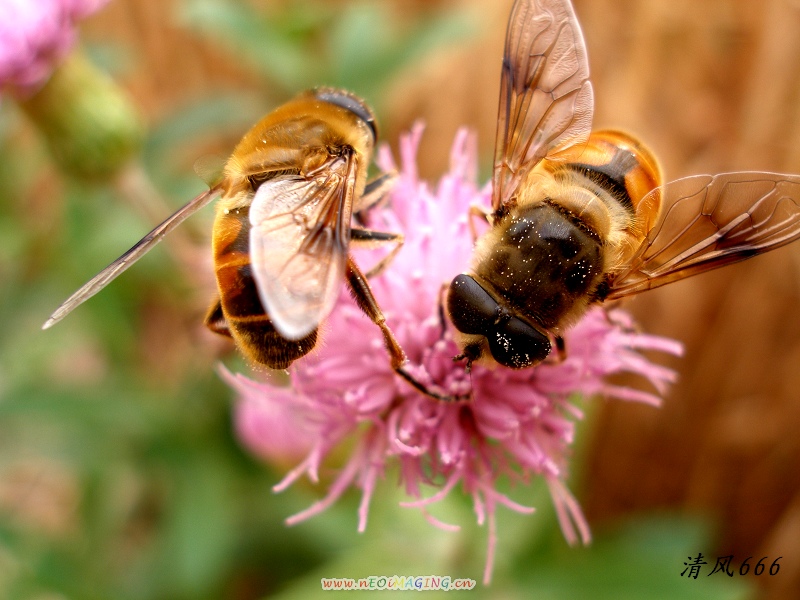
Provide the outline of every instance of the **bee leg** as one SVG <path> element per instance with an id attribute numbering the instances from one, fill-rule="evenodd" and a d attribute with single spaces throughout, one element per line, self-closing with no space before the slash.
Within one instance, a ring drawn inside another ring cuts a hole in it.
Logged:
<path id="1" fill-rule="evenodd" d="M 405 369 L 408 360 L 402 348 L 391 330 L 386 323 L 385 317 L 380 308 L 373 294 L 366 278 L 352 259 L 348 256 L 347 269 L 347 282 L 360 309 L 380 328 L 384 338 L 385 345 L 390 357 L 390 363 L 394 371 L 417 390 L 426 395 L 437 400 L 448 401 L 459 400 L 460 398 L 439 394 L 430 390 Z"/>
<path id="2" fill-rule="evenodd" d="M 446 296 L 449 285 L 445 283 L 441 286 L 439 295 L 438 308 L 438 314 L 441 332 L 440 336 L 440 340 L 443 340 L 447 331 L 447 325 L 445 305 Z"/>
<path id="3" fill-rule="evenodd" d="M 546 359 L 547 363 L 556 365 L 564 362 L 568 358 L 564 337 L 560 336 L 553 336 L 551 342 L 556 352 L 550 354 Z"/>
<path id="4" fill-rule="evenodd" d="M 356 222 L 362 225 L 366 225 L 366 213 L 371 209 L 376 207 L 382 202 L 388 199 L 389 192 L 394 185 L 398 176 L 394 171 L 389 173 L 384 173 L 374 178 L 366 184 L 364 192 L 355 204 L 353 216 Z"/>
<path id="5" fill-rule="evenodd" d="M 386 232 L 382 232 L 365 229 L 355 228 L 351 228 L 351 243 L 356 244 L 361 247 L 372 248 L 387 244 L 395 244 L 390 252 L 364 274 L 367 278 L 371 278 L 380 274 L 391 262 L 400 250 L 404 242 L 404 234 Z"/>
<path id="6" fill-rule="evenodd" d="M 380 308 L 373 294 L 366 278 L 352 259 L 348 256 L 347 267 L 347 281 L 360 308 L 382 331 L 386 347 L 391 359 L 392 367 L 396 370 L 407 361 L 407 357 L 386 323 L 385 317 Z"/>
<path id="7" fill-rule="evenodd" d="M 556 359 L 557 363 L 561 363 L 567 359 L 566 343 L 563 337 L 559 335 L 555 337 L 554 341 L 556 350 Z"/>
<path id="8" fill-rule="evenodd" d="M 447 312 L 445 306 L 447 293 L 450 285 L 444 282 L 440 288 L 438 304 L 438 315 L 441 334 L 438 341 L 444 341 L 447 331 Z M 471 356 L 469 350 L 465 349 L 464 353 L 454 356 L 452 360 L 454 363 L 462 360 L 466 360 L 465 371 L 470 380 L 470 392 L 465 395 L 456 397 L 459 400 L 472 400 L 473 396 L 472 389 L 472 364 L 476 357 Z"/>
<path id="9" fill-rule="evenodd" d="M 372 207 L 380 201 L 386 198 L 389 192 L 396 182 L 398 177 L 397 173 L 393 171 L 376 176 L 366 184 L 364 192 L 358 202 L 357 210 L 363 210 Z"/>
<path id="10" fill-rule="evenodd" d="M 492 212 L 485 207 L 473 204 L 469 206 L 468 219 L 469 226 L 473 241 L 474 242 L 478 239 L 479 235 L 475 226 L 474 218 L 479 218 L 486 223 L 490 225 L 493 223 Z"/>

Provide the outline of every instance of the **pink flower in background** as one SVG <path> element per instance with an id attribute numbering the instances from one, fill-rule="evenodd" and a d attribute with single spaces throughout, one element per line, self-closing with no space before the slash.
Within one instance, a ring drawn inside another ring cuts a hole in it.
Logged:
<path id="1" fill-rule="evenodd" d="M 0 18 L 0 91 L 10 88 L 23 95 L 32 93 L 47 80 L 53 69 L 74 45 L 76 37 L 75 27 L 79 20 L 99 9 L 109 0 L 3 0 Z"/>
<path id="2" fill-rule="evenodd" d="M 674 372 L 647 361 L 638 351 L 651 349 L 679 355 L 681 348 L 675 341 L 635 333 L 625 312 L 593 309 L 566 335 L 568 359 L 523 370 L 474 366 L 471 375 L 451 359 L 460 352 L 440 314 L 441 286 L 468 268 L 473 242 L 467 219 L 470 204 L 489 204 L 490 191 L 477 189 L 474 139 L 464 131 L 458 134 L 452 151 L 450 171 L 433 190 L 417 178 L 415 159 L 423 127 L 419 126 L 401 140 L 401 176 L 388 207 L 370 214 L 370 228 L 405 233 L 405 245 L 386 271 L 370 283 L 391 327 L 414 366 L 414 375 L 423 383 L 435 385 L 446 394 L 462 395 L 472 389 L 471 402 L 438 402 L 418 392 L 391 371 L 380 332 L 344 292 L 323 330 L 323 344 L 311 355 L 291 367 L 291 388 L 251 381 L 241 375 L 223 374 L 239 395 L 236 419 L 240 440 L 259 456 L 280 461 L 301 451 L 304 457 L 274 489 L 281 492 L 303 475 L 318 483 L 321 463 L 344 440 L 357 439 L 348 459 L 331 483 L 324 498 L 286 521 L 292 525 L 323 511 L 353 484 L 362 490 L 358 531 L 365 530 L 372 491 L 390 463 L 399 465 L 402 482 L 411 500 L 402 505 L 421 509 L 431 524 L 448 529 L 454 528 L 435 519 L 427 509 L 459 486 L 471 496 L 479 524 L 488 523 L 488 549 L 484 580 L 491 578 L 496 542 L 495 511 L 499 504 L 524 514 L 535 510 L 517 503 L 497 490 L 501 478 L 525 484 L 538 475 L 547 481 L 564 535 L 570 543 L 590 541 L 589 528 L 577 503 L 566 487 L 567 467 L 576 421 L 583 417 L 575 398 L 601 395 L 658 405 L 658 395 L 606 383 L 607 374 L 630 372 L 646 378 L 660 395 L 674 378 Z M 382 148 L 378 162 L 384 171 L 396 168 L 387 148 Z M 374 257 L 358 255 L 356 260 L 367 269 Z"/>

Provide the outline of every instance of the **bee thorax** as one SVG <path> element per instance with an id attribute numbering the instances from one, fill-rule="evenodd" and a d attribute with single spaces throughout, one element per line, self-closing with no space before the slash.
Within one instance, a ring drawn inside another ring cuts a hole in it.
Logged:
<path id="1" fill-rule="evenodd" d="M 510 212 L 479 244 L 474 272 L 512 311 L 526 316 L 545 329 L 558 328 L 573 311 L 586 305 L 588 296 L 602 279 L 604 262 L 602 245 L 597 236 L 575 223 L 575 219 L 556 206 L 546 203 L 540 203 Z"/>

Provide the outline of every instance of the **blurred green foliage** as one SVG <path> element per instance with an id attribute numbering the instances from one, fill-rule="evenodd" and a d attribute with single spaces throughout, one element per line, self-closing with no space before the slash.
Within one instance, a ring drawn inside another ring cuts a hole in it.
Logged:
<path id="1" fill-rule="evenodd" d="M 301 484 L 277 496 L 270 489 L 282 476 L 244 453 L 235 439 L 231 418 L 232 395 L 215 374 L 215 354 L 199 331 L 204 299 L 194 268 L 158 249 L 54 329 L 42 333 L 40 325 L 60 300 L 152 226 L 111 184 L 86 183 L 59 174 L 30 125 L 9 101 L 0 105 L 0 567 L 0 597 L 11 600 L 41 598 L 140 600 L 306 598 L 320 595 L 320 577 L 439 574 L 476 579 L 479 587 L 469 597 L 540 598 L 706 598 L 731 600 L 749 597 L 746 580 L 688 580 L 679 576 L 685 556 L 709 549 L 699 524 L 653 517 L 598 536 L 591 549 L 567 549 L 541 487 L 511 491 L 515 499 L 540 507 L 536 516 L 523 516 L 500 509 L 498 516 L 499 546 L 493 587 L 480 584 L 486 552 L 486 528 L 475 525 L 470 499 L 455 493 L 432 510 L 439 519 L 463 525 L 459 533 L 443 532 L 428 525 L 418 511 L 398 508 L 397 473 L 388 473 L 373 501 L 367 533 L 356 534 L 358 494 L 352 491 L 325 514 L 291 529 L 282 520 L 312 503 L 323 491 Z M 242 2 L 202 0 L 181 5 L 184 22 L 239 51 L 256 71 L 287 95 L 317 83 L 341 85 L 375 99 L 392 76 L 434 47 L 465 33 L 465 14 L 445 11 L 410 24 L 406 32 L 397 31 L 386 3 L 357 3 L 335 9 L 324 1 L 286 3 L 279 13 L 255 13 Z M 242 131 L 258 103 L 225 94 L 185 107 L 149 130 L 139 161 L 154 184 L 175 206 L 203 188 L 193 175 L 177 176 L 179 164 L 198 137 Z M 236 357 L 227 357 L 235 371 L 246 368 Z"/>
<path id="2" fill-rule="evenodd" d="M 222 0 L 184 0 L 182 15 L 185 22 L 226 46 L 286 96 L 317 85 L 329 85 L 354 90 L 371 102 L 378 102 L 387 83 L 400 71 L 438 47 L 464 38 L 477 30 L 476 19 L 467 11 L 454 9 L 427 15 L 412 21 L 401 12 L 402 3 L 358 1 L 345 4 L 312 0 L 284 3 L 279 10 L 257 11 L 245 4 Z"/>

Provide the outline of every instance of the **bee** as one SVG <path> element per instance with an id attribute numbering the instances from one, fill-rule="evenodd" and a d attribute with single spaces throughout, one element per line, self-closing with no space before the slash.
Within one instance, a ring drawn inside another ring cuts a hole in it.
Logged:
<path id="1" fill-rule="evenodd" d="M 470 270 L 453 278 L 447 291 L 446 306 L 461 352 L 455 359 L 466 361 L 468 371 L 476 361 L 519 369 L 535 365 L 550 355 L 553 345 L 564 354 L 563 332 L 580 318 L 591 305 L 632 295 L 764 253 L 800 238 L 800 176 L 760 172 L 740 172 L 686 177 L 664 184 L 660 169 L 651 151 L 630 135 L 616 131 L 592 131 L 593 99 L 585 42 L 569 0 L 517 0 L 512 9 L 505 42 L 494 164 L 491 210 L 479 213 L 491 226 L 476 242 Z"/>
<path id="2" fill-rule="evenodd" d="M 305 92 L 271 112 L 245 134 L 226 163 L 221 180 L 166 219 L 129 250 L 68 298 L 43 325 L 44 330 L 57 322 L 132 265 L 181 222 L 219 196 L 212 235 L 212 247 L 218 292 L 204 322 L 212 331 L 233 338 L 242 353 L 254 363 L 283 370 L 316 347 L 319 326 L 330 313 L 345 282 L 362 310 L 381 329 L 393 369 L 416 388 L 431 394 L 404 369 L 407 360 L 372 293 L 367 278 L 381 270 L 401 247 L 403 235 L 352 226 L 353 216 L 371 208 L 391 187 L 392 175 L 383 175 L 367 184 L 366 175 L 377 137 L 374 115 L 364 101 L 347 91 L 329 88 L 320 88 Z M 364 274 L 349 254 L 350 242 L 365 244 L 394 244 L 394 248 L 370 271 Z"/>

